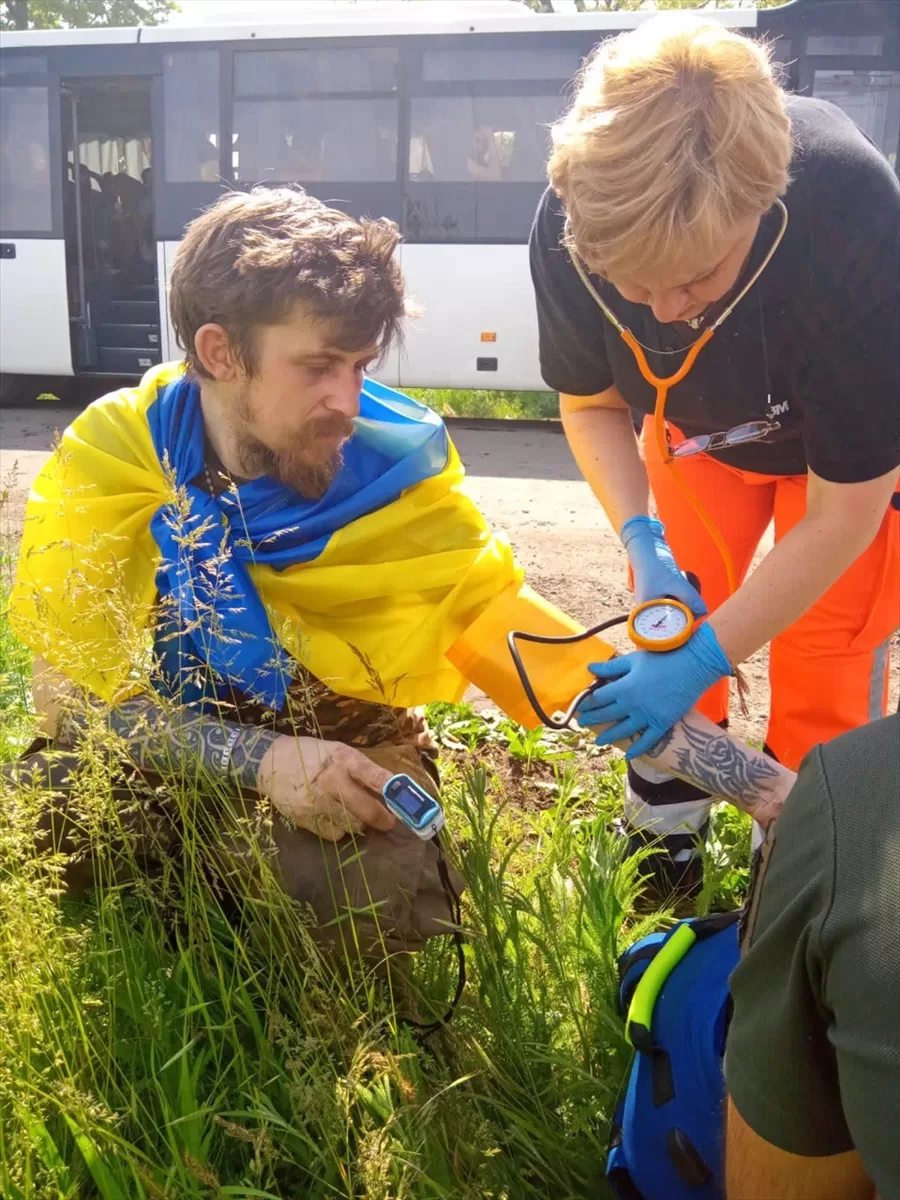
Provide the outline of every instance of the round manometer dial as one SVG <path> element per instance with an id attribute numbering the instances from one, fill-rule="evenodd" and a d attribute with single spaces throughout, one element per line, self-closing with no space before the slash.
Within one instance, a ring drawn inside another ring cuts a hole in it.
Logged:
<path id="1" fill-rule="evenodd" d="M 666 651 L 674 649 L 686 643 L 694 631 L 695 619 L 690 610 L 681 602 L 668 598 L 646 601 L 634 609 L 628 619 L 628 633 L 633 643 L 640 648 L 652 651 Z"/>

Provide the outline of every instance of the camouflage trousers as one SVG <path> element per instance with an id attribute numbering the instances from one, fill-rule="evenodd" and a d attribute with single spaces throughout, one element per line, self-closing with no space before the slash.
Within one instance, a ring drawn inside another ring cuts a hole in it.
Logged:
<path id="1" fill-rule="evenodd" d="M 261 877 L 261 863 L 265 861 L 288 896 L 313 914 L 313 933 L 322 941 L 349 941 L 368 957 L 419 949 L 429 937 L 447 934 L 451 918 L 446 894 L 439 877 L 435 842 L 423 841 L 399 823 L 388 833 L 373 831 L 332 844 L 282 820 L 254 797 L 206 798 L 201 794 L 195 801 L 206 809 L 201 815 L 214 834 L 209 839 L 208 854 L 219 889 L 234 896 L 252 896 Z M 0 809 L 28 795 L 40 806 L 34 826 L 42 854 L 52 850 L 62 855 L 61 883 L 69 897 L 84 897 L 97 883 L 98 860 L 92 851 L 85 811 L 83 773 L 86 769 L 79 756 L 43 741 L 34 743 L 19 760 L 0 768 Z M 107 784 L 115 814 L 109 833 L 113 883 L 125 883 L 141 871 L 151 872 L 179 858 L 185 834 L 179 808 L 166 784 L 125 767 Z M 382 745 L 361 751 L 390 772 L 406 772 L 434 795 L 437 789 L 436 770 L 411 746 Z M 463 890 L 463 878 L 450 866 L 450 879 L 458 895 Z M 127 842 L 127 853 L 116 854 L 116 838 L 123 850 Z"/>

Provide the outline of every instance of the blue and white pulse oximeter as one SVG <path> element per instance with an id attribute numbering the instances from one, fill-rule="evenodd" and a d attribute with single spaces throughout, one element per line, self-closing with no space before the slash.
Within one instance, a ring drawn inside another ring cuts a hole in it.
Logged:
<path id="1" fill-rule="evenodd" d="M 383 797 L 388 808 L 410 829 L 420 838 L 427 840 L 435 836 L 444 825 L 445 819 L 440 804 L 410 777 L 401 773 L 392 776 L 383 787 Z"/>

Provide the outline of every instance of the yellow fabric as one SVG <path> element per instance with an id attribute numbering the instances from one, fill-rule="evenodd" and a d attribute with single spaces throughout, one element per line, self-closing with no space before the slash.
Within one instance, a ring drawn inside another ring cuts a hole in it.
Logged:
<path id="1" fill-rule="evenodd" d="M 409 489 L 396 502 L 351 523 L 332 538 L 317 560 L 278 572 L 269 566 L 251 566 L 251 574 L 282 644 L 313 674 L 342 695 L 408 707 L 434 700 L 458 700 L 466 682 L 444 653 L 502 589 L 523 578 L 505 538 L 491 534 L 481 514 L 459 488 L 465 472 L 453 445 L 444 472 Z M 155 578 L 160 556 L 149 522 L 161 504 L 174 500 L 174 486 L 158 461 L 145 415 L 160 389 L 179 373 L 181 366 L 168 364 L 149 372 L 138 387 L 114 392 L 90 405 L 63 434 L 60 445 L 35 481 L 28 503 L 22 547 L 10 607 L 12 626 L 24 641 L 75 682 L 108 701 L 127 693 L 145 669 L 156 596 Z"/>
<path id="2" fill-rule="evenodd" d="M 561 638 L 585 632 L 584 627 L 526 585 L 513 584 L 491 601 L 448 651 L 448 658 L 460 671 L 513 719 L 528 728 L 538 728 L 541 720 L 524 690 L 509 649 L 508 636 L 512 630 L 545 637 Z M 607 660 L 616 654 L 613 647 L 595 635 L 578 642 L 547 644 L 519 641 L 518 650 L 533 691 L 545 713 L 565 712 L 576 695 L 595 681 L 588 664 Z"/>

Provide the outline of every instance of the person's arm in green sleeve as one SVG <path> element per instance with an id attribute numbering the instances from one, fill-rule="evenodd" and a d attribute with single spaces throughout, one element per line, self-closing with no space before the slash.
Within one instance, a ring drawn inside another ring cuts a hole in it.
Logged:
<path id="1" fill-rule="evenodd" d="M 823 768 L 822 747 L 809 754 L 766 847 L 751 901 L 743 956 L 730 981 L 735 1011 L 729 1029 L 725 1068 L 729 1099 L 726 1147 L 727 1200 L 871 1200 L 876 1188 L 851 1133 L 847 1064 L 840 1048 L 868 1018 L 879 979 L 875 978 L 864 927 L 853 938 L 832 929 L 840 854 L 849 848 L 836 837 L 835 812 Z M 891 1104 L 889 1089 L 862 1101 L 871 1121 L 880 1106 L 886 1117 Z M 862 910 L 862 880 L 851 894 L 839 898 L 844 911 Z M 829 1009 L 837 988 L 845 998 L 837 1012 Z M 883 1034 L 873 1030 L 868 1042 L 875 1048 Z M 841 984 L 832 976 L 840 958 Z M 869 1084 L 877 1085 L 879 1076 L 873 1069 Z M 879 825 L 874 813 L 861 819 Z M 849 803 L 865 801 L 851 792 Z M 865 864 L 854 864 L 857 878 Z M 857 1073 L 856 1087 L 867 1085 Z"/>

